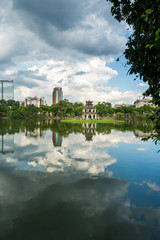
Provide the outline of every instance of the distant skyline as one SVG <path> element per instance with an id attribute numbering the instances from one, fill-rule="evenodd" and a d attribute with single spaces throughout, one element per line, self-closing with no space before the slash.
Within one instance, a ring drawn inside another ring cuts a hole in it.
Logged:
<path id="1" fill-rule="evenodd" d="M 138 98 L 139 98 L 146 89 L 148 85 L 139 80 L 134 81 L 134 76 L 127 75 L 128 70 L 123 65 L 126 61 L 124 57 L 120 57 L 120 62 L 115 61 L 117 57 L 121 56 L 124 50 L 128 35 L 127 26 L 124 22 L 119 23 L 111 16 L 110 11 L 111 4 L 103 0 L 84 0 L 78 1 L 74 0 L 44 0 L 0 0 L 0 12 L 1 16 L 0 27 L 1 31 L 0 40 L 1 51 L 0 58 L 0 79 L 14 80 L 15 94 L 15 100 L 23 100 L 29 96 L 45 97 L 47 104 L 51 106 L 52 100 L 52 91 L 54 87 L 63 87 L 64 97 L 72 102 L 78 101 L 85 103 L 86 100 L 91 100 L 95 103 L 99 101 L 111 102 L 112 105 L 120 103 L 131 104 Z"/>

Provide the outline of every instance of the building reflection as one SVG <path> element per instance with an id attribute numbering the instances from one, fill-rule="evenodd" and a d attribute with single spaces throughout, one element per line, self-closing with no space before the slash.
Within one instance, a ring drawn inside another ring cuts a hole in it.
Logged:
<path id="1" fill-rule="evenodd" d="M 153 132 L 144 132 L 139 130 L 135 130 L 134 133 L 135 136 L 141 138 L 147 138 L 151 136 L 151 134 L 155 133 Z"/>
<path id="2" fill-rule="evenodd" d="M 82 134 L 85 135 L 86 141 L 92 141 L 93 136 L 96 135 L 96 123 L 82 123 Z"/>
<path id="3" fill-rule="evenodd" d="M 54 121 L 53 119 L 45 119 L 45 124 L 48 126 L 52 125 Z"/>
<path id="4" fill-rule="evenodd" d="M 45 132 L 43 131 L 39 128 L 36 128 L 38 129 L 34 129 L 33 131 L 30 131 L 26 129 L 25 132 L 25 136 L 29 138 L 34 138 L 43 137 Z"/>
<path id="5" fill-rule="evenodd" d="M 57 147 L 62 145 L 62 136 L 57 132 L 52 132 L 52 141 L 54 146 Z"/>
<path id="6" fill-rule="evenodd" d="M 4 134 L 6 135 L 1 135 L 0 142 L 0 153 L 2 154 L 13 153 L 14 151 L 14 135 Z"/>

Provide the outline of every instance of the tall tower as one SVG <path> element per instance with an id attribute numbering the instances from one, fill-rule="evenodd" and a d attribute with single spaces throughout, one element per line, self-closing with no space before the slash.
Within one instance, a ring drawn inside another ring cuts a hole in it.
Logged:
<path id="1" fill-rule="evenodd" d="M 0 80 L 1 85 L 0 90 L 1 88 L 1 97 L 0 99 L 5 100 L 13 99 L 14 101 L 14 84 L 13 80 Z"/>
<path id="2" fill-rule="evenodd" d="M 56 104 L 57 103 L 61 100 L 63 100 L 63 93 L 62 88 L 58 87 L 57 87 L 53 89 L 52 98 L 52 104 Z"/>

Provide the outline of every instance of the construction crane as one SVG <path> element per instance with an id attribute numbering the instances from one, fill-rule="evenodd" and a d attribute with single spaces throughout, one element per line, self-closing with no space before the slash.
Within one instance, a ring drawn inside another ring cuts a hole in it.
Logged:
<path id="1" fill-rule="evenodd" d="M 13 80 L 0 80 L 2 88 L 2 93 L 1 91 L 2 95 L 2 98 L 1 98 L 3 101 L 4 88 L 3 90 L 4 86 L 3 83 L 6 82 L 10 82 L 11 83 L 12 81 L 13 85 L 13 100 L 14 98 L 14 84 Z"/>

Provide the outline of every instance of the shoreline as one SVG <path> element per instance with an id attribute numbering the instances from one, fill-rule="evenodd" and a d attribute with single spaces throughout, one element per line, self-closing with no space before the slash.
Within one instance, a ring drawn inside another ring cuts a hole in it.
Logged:
<path id="1" fill-rule="evenodd" d="M 127 121 L 137 120 L 138 121 L 142 119 L 138 118 L 126 118 L 118 119 L 115 117 L 101 117 L 97 120 L 82 120 L 82 118 L 80 117 L 60 117 L 56 116 L 58 117 L 46 116 L 41 116 L 36 119 L 43 120 L 53 120 L 68 122 L 78 122 L 76 123 L 85 122 L 83 123 L 91 122 L 89 123 L 98 122 L 96 123 L 101 122 L 102 124 L 102 121 L 107 122 L 122 122 L 120 123 Z M 13 119 L 8 116 L 3 116 L 5 117 L 0 117 L 0 120 L 11 120 Z M 16 120 L 30 120 L 30 118 L 16 118 Z M 147 119 L 145 120 L 151 120 L 149 119 L 145 118 Z"/>
<path id="2" fill-rule="evenodd" d="M 123 120 L 107 119 L 92 120 L 81 120 L 67 119 L 62 119 L 64 120 L 60 120 L 60 122 L 65 123 L 76 123 L 74 124 L 79 123 L 112 123 L 110 124 L 115 123 L 125 123 L 125 121 Z"/>

